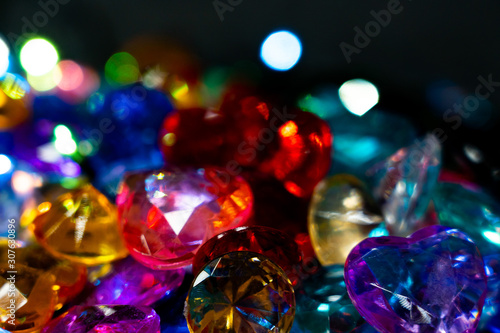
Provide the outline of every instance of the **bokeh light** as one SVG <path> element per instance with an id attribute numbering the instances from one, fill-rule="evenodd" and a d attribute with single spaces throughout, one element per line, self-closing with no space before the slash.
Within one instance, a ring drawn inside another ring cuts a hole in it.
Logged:
<path id="1" fill-rule="evenodd" d="M 377 104 L 379 100 L 379 93 L 375 85 L 368 81 L 361 79 L 355 79 L 345 82 L 339 89 L 339 96 L 342 103 L 348 111 L 356 115 L 361 116 L 363 115 Z"/>
<path id="2" fill-rule="evenodd" d="M 54 76 L 55 68 L 47 73 L 43 74 L 44 75 L 35 76 L 28 73 L 27 76 L 27 80 L 31 87 L 35 90 L 39 92 L 44 92 L 49 91 L 53 89 L 57 86 L 57 84 L 54 78 Z"/>
<path id="3" fill-rule="evenodd" d="M 8 99 L 4 92 L 1 89 L 0 92 L 0 108 L 1 108 L 7 103 Z"/>
<path id="4" fill-rule="evenodd" d="M 56 138 L 54 145 L 58 152 L 64 155 L 70 155 L 76 152 L 77 148 L 77 145 L 73 138 L 70 130 L 66 126 L 62 125 L 57 125 L 54 130 L 54 135 Z"/>
<path id="5" fill-rule="evenodd" d="M 120 52 L 112 55 L 106 63 L 105 66 L 105 77 L 109 84 L 114 85 L 123 85 L 130 84 L 136 82 L 139 78 L 140 73 L 138 63 L 136 59 L 130 54 L 126 52 Z"/>
<path id="6" fill-rule="evenodd" d="M 70 91 L 78 89 L 82 85 L 84 78 L 84 74 L 81 66 L 75 62 L 70 60 L 65 60 L 58 63 L 57 68 L 54 72 L 54 80 L 58 88 L 65 91 Z"/>
<path id="7" fill-rule="evenodd" d="M 301 43 L 297 36 L 288 31 L 278 31 L 268 36 L 263 43 L 261 49 L 261 58 L 266 65 L 272 69 L 280 71 L 285 71 L 291 69 L 298 61 L 301 56 L 302 50 Z"/>
<path id="8" fill-rule="evenodd" d="M 11 181 L 12 188 L 17 195 L 26 195 L 32 192 L 35 187 L 39 187 L 42 183 L 40 178 L 35 175 L 21 170 L 18 170 L 13 173 Z"/>
<path id="9" fill-rule="evenodd" d="M 9 49 L 7 45 L 4 40 L 0 38 L 0 77 L 4 76 L 7 71 L 9 67 Z"/>
<path id="10" fill-rule="evenodd" d="M 8 156 L 1 154 L 0 155 L 0 175 L 8 173 L 12 169 L 13 165 L 11 161 Z"/>
<path id="11" fill-rule="evenodd" d="M 35 76 L 39 76 L 50 72 L 56 65 L 59 59 L 58 53 L 55 47 L 51 43 L 44 39 L 40 38 L 36 38 L 28 41 L 22 48 L 20 54 L 20 58 L 21 64 L 28 74 Z"/>

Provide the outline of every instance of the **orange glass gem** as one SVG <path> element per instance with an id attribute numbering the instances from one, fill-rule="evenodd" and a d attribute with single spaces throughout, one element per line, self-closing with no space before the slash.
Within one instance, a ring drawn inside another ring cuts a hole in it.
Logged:
<path id="1" fill-rule="evenodd" d="M 87 270 L 85 265 L 55 258 L 43 248 L 36 244 L 32 244 L 25 246 L 24 242 L 17 241 L 15 247 L 9 246 L 9 239 L 0 239 L 0 261 L 7 263 L 9 258 L 9 253 L 12 254 L 15 250 L 15 260 L 16 264 L 21 264 L 30 268 L 38 269 L 42 271 L 52 273 L 56 278 L 55 285 L 59 286 L 58 293 L 58 302 L 56 310 L 61 308 L 65 304 L 79 294 L 83 289 L 87 280 Z"/>
<path id="2" fill-rule="evenodd" d="M 32 225 L 35 236 L 40 244 L 44 247 L 53 255 L 57 257 L 92 266 L 110 262 L 120 258 L 124 258 L 128 254 L 118 230 L 116 209 L 105 196 L 89 184 L 81 188 L 67 193 L 59 197 L 46 212 L 37 216 Z"/>
<path id="3" fill-rule="evenodd" d="M 15 268 L 15 274 L 11 273 L 12 268 L 3 263 L 0 266 L 0 313 L 1 323 L 0 327 L 9 331 L 26 333 L 33 332 L 38 332 L 50 319 L 53 315 L 57 300 L 57 286 L 55 286 L 55 276 L 51 273 L 35 269 L 16 263 Z M 12 284 L 10 281 L 16 281 Z M 14 276 L 14 280 L 10 279 Z"/>

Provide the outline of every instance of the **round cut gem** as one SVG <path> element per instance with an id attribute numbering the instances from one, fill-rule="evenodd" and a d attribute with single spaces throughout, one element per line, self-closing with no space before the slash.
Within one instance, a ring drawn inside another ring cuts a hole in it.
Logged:
<path id="1" fill-rule="evenodd" d="M 369 323 L 382 333 L 405 332 L 446 332 L 455 333 L 474 332 L 479 322 L 487 290 L 484 264 L 478 249 L 469 237 L 460 231 L 441 226 L 432 226 L 424 228 L 405 238 L 391 236 L 366 239 L 356 246 L 348 256 L 345 267 L 345 279 L 349 296 L 358 310 Z"/>
<path id="2" fill-rule="evenodd" d="M 278 332 L 286 333 L 290 331 L 293 322 L 295 311 L 295 301 L 293 287 L 283 271 L 266 257 L 259 254 L 241 251 L 229 253 L 217 258 L 206 265 L 196 277 L 190 289 L 186 303 L 185 314 L 190 331 L 194 333 L 209 332 Z"/>
<path id="3" fill-rule="evenodd" d="M 116 210 L 106 197 L 89 184 L 81 188 L 67 193 L 59 197 L 44 213 L 37 216 L 33 223 L 35 236 L 39 243 L 43 246 L 54 256 L 89 265 L 97 265 L 125 257 L 127 252 L 117 227 Z"/>
<path id="4" fill-rule="evenodd" d="M 87 307 L 81 306 L 74 306 L 67 312 L 50 322 L 41 332 L 44 333 L 98 333 L 102 332 L 125 333 L 160 333 L 160 318 L 153 309 L 144 306 L 118 305 L 100 305 Z"/>
<path id="5" fill-rule="evenodd" d="M 222 169 L 208 168 L 204 169 L 175 169 L 138 173 L 127 176 L 121 186 L 117 201 L 120 227 L 123 233 L 127 247 L 134 258 L 145 266 L 155 269 L 170 269 L 189 265 L 199 247 L 213 235 L 244 223 L 249 218 L 253 203 L 253 198 L 249 185 L 240 177 L 232 177 Z"/>
<path id="6" fill-rule="evenodd" d="M 259 226 L 253 226 L 249 227 L 242 227 L 229 230 L 214 237 L 207 241 L 198 251 L 193 262 L 193 271 L 196 275 L 208 263 L 226 253 L 237 251 L 248 251 L 258 253 L 264 255 L 280 266 L 285 272 L 289 276 L 300 262 L 301 257 L 296 243 L 282 232 L 271 228 Z"/>

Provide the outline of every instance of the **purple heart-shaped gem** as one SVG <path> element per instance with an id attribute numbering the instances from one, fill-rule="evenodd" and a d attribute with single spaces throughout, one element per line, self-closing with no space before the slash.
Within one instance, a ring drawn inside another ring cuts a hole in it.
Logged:
<path id="1" fill-rule="evenodd" d="M 483 260 L 476 246 L 468 236 L 459 230 L 441 226 L 431 226 L 420 230 L 406 238 L 390 236 L 386 237 L 368 238 L 358 244 L 350 253 L 345 264 L 345 280 L 348 293 L 355 307 L 368 322 L 381 332 L 393 333 L 406 332 L 424 333 L 438 332 L 455 333 L 474 332 L 480 317 L 486 294 L 486 276 Z"/>

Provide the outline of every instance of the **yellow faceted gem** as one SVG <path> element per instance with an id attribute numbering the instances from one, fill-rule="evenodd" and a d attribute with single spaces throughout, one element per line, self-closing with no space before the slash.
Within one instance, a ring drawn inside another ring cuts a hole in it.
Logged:
<path id="1" fill-rule="evenodd" d="M 15 264 L 14 270 L 6 264 L 0 264 L 0 313 L 1 323 L 0 327 L 12 332 L 38 332 L 51 318 L 54 312 L 57 300 L 57 286 L 54 285 L 56 279 L 54 275 L 49 272 L 45 272 L 19 264 Z"/>
<path id="2" fill-rule="evenodd" d="M 345 174 L 341 174 L 323 180 L 315 188 L 309 208 L 308 221 L 308 228 L 313 248 L 320 262 L 324 266 L 339 264 L 344 264 L 346 259 L 352 248 L 365 238 L 369 237 L 370 233 L 383 222 L 382 215 L 360 180 L 353 176 Z"/>
<path id="3" fill-rule="evenodd" d="M 31 226 L 38 242 L 48 250 L 52 255 L 91 266 L 110 262 L 117 259 L 124 258 L 128 253 L 124 245 L 118 230 L 116 210 L 106 197 L 89 184 L 81 188 L 67 193 L 59 197 L 44 213 L 37 216 Z"/>
<path id="4" fill-rule="evenodd" d="M 0 239 L 0 262 L 9 263 L 9 258 L 16 258 L 11 262 L 15 265 L 19 264 L 53 274 L 56 278 L 55 284 L 58 291 L 58 302 L 56 306 L 56 310 L 60 309 L 66 303 L 71 300 L 80 293 L 83 289 L 87 280 L 87 269 L 85 265 L 65 260 L 57 259 L 37 244 L 26 245 L 21 241 L 10 240 L 6 238 Z"/>
<path id="5" fill-rule="evenodd" d="M 292 326 L 295 314 L 295 298 L 292 284 L 280 267 L 275 264 L 265 256 L 250 252 L 241 251 L 228 253 L 208 263 L 194 280 L 185 303 L 185 315 L 190 333 L 237 333 L 241 332 L 252 333 L 288 333 Z"/>

